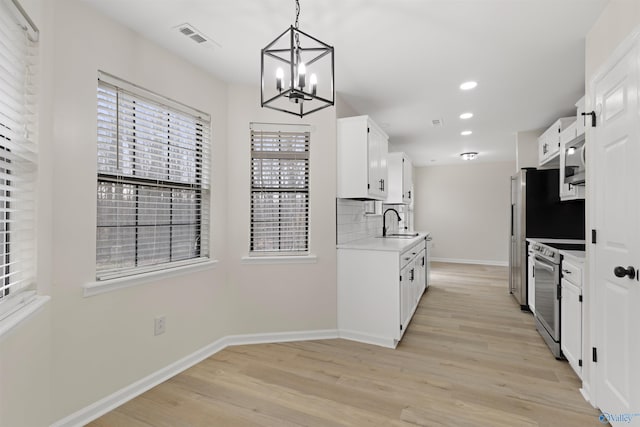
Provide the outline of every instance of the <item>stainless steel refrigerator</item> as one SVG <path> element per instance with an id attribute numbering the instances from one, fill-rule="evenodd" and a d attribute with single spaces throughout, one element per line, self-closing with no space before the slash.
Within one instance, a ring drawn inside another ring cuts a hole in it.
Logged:
<path id="1" fill-rule="evenodd" d="M 527 291 L 527 238 L 584 239 L 585 235 L 585 205 L 584 200 L 560 201 L 559 194 L 559 169 L 540 170 L 532 168 L 524 168 L 511 178 L 511 213 L 510 236 L 509 269 L 509 291 L 520 305 L 523 310 L 528 310 Z"/>

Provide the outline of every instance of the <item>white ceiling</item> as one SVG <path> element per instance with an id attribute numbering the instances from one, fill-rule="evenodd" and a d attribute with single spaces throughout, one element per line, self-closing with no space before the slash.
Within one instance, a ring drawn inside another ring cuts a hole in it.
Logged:
<path id="1" fill-rule="evenodd" d="M 609 0 L 301 0 L 300 29 L 335 47 L 336 90 L 359 114 L 369 114 L 389 134 L 393 151 L 406 151 L 417 165 L 460 164 L 459 154 L 465 151 L 479 151 L 478 161 L 506 161 L 515 159 L 515 132 L 540 129 L 549 126 L 556 118 L 575 114 L 574 104 L 584 93 L 584 37 Z M 257 90 L 260 80 L 260 50 L 293 23 L 295 16 L 295 0 L 84 0 L 120 22 L 226 81 L 255 84 Z M 177 32 L 176 27 L 186 21 L 215 41 L 206 47 L 195 43 Z M 457 87 L 466 80 L 477 80 L 478 88 L 464 93 Z M 473 119 L 462 121 L 457 117 L 466 110 L 474 113 Z M 444 126 L 437 128 L 431 126 L 432 119 L 442 119 Z M 471 136 L 461 136 L 460 131 L 473 130 Z"/>

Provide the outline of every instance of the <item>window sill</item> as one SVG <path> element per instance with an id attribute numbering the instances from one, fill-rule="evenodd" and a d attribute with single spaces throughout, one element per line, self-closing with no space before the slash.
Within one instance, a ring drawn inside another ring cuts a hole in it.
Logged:
<path id="1" fill-rule="evenodd" d="M 159 280 L 195 272 L 207 270 L 215 267 L 218 262 L 217 260 L 208 260 L 210 261 L 201 262 L 183 266 L 137 274 L 130 276 L 92 282 L 84 285 L 84 297 L 89 297 L 117 290 L 135 286 Z"/>
<path id="2" fill-rule="evenodd" d="M 1 337 L 25 320 L 37 312 L 50 300 L 50 296 L 35 296 L 19 304 L 18 304 L 12 313 L 8 315 L 0 321 L 0 337 Z"/>
<path id="3" fill-rule="evenodd" d="M 241 258 L 241 263 L 244 264 L 306 264 L 317 263 L 317 256 L 312 254 L 307 255 L 297 256 L 246 256 Z"/>

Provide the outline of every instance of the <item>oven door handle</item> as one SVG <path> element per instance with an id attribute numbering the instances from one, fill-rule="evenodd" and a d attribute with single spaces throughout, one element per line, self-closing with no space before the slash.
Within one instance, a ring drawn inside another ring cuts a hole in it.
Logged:
<path id="1" fill-rule="evenodd" d="M 555 270 L 554 266 L 543 261 L 540 258 L 536 257 L 535 260 L 535 265 L 538 266 L 539 266 L 553 273 L 555 272 Z"/>

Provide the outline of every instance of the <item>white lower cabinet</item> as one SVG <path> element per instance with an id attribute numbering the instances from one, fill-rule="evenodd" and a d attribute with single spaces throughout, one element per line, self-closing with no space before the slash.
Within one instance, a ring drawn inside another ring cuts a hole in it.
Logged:
<path id="1" fill-rule="evenodd" d="M 578 376 L 582 379 L 582 274 L 583 266 L 581 263 L 568 261 L 565 257 L 562 262 L 561 266 L 562 270 L 561 289 L 561 305 L 560 309 L 561 317 L 560 327 L 561 329 L 560 336 L 562 353 Z"/>
<path id="2" fill-rule="evenodd" d="M 414 284 L 415 278 L 415 262 L 411 262 L 401 269 L 400 276 L 400 298 L 401 302 L 400 313 L 400 328 L 402 333 L 406 329 L 412 316 L 415 303 L 415 288 Z"/>
<path id="3" fill-rule="evenodd" d="M 406 330 L 426 287 L 427 275 L 426 241 L 422 239 L 401 252 L 395 250 L 337 249 L 338 282 L 338 326 L 340 337 L 348 339 L 388 347 L 395 348 Z"/>

